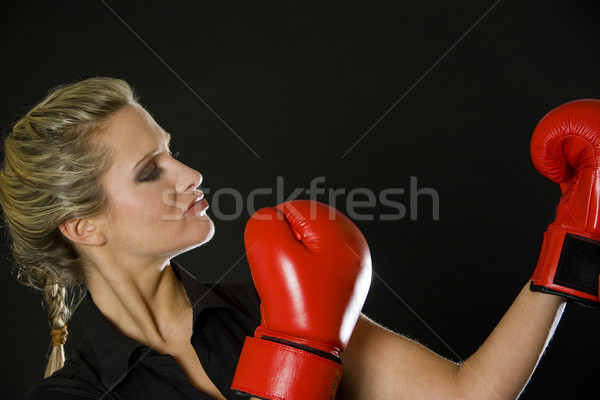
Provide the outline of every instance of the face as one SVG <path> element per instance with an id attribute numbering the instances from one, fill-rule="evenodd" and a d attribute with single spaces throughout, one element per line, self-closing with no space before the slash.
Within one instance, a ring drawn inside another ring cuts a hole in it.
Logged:
<path id="1" fill-rule="evenodd" d="M 101 140 L 112 149 L 113 163 L 103 177 L 103 185 L 109 196 L 108 210 L 100 216 L 98 223 L 105 238 L 107 249 L 122 260 L 132 258 L 143 262 L 171 257 L 209 241 L 214 232 L 214 224 L 206 214 L 208 204 L 198 188 L 202 180 L 201 174 L 173 158 L 169 149 L 169 136 L 142 107 L 127 107 L 115 115 L 108 126 L 101 134 Z"/>

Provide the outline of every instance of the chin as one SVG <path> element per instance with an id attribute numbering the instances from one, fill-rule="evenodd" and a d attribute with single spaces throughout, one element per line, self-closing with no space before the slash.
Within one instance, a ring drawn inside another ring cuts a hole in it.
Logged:
<path id="1" fill-rule="evenodd" d="M 181 250 L 180 253 L 188 251 L 198 247 L 210 241 L 214 235 L 215 231 L 215 227 L 213 221 L 208 218 L 205 221 L 208 223 L 204 226 L 201 232 L 195 235 L 195 239 L 193 243 Z"/>
<path id="2" fill-rule="evenodd" d="M 195 233 L 193 236 L 194 240 L 187 244 L 183 244 L 175 250 L 163 252 L 162 256 L 171 258 L 186 252 L 194 249 L 206 243 L 211 240 L 214 235 L 215 229 L 213 221 L 209 219 L 204 220 L 208 222 L 203 228 L 200 232 Z"/>
<path id="3" fill-rule="evenodd" d="M 199 245 L 201 245 L 211 240 L 214 235 L 215 231 L 215 226 L 212 220 L 210 219 L 208 219 L 208 225 L 209 225 L 206 233 L 204 239 Z"/>

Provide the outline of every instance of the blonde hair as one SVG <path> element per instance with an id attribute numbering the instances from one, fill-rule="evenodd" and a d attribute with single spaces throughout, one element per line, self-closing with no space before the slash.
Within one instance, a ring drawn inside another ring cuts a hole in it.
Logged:
<path id="1" fill-rule="evenodd" d="M 63 344 L 66 339 L 66 324 L 86 290 L 81 258 L 72 244 L 60 233 L 59 226 L 71 219 L 96 215 L 105 209 L 108 199 L 101 185 L 101 175 L 109 167 L 111 158 L 108 148 L 99 141 L 96 133 L 104 127 L 115 113 L 125 107 L 138 104 L 132 89 L 125 81 L 109 78 L 92 78 L 72 84 L 58 87 L 14 125 L 4 144 L 5 156 L 0 172 L 0 200 L 12 244 L 12 252 L 17 268 L 17 279 L 25 285 L 34 287 L 44 293 L 53 341 L 45 378 L 62 367 L 65 361 Z"/>

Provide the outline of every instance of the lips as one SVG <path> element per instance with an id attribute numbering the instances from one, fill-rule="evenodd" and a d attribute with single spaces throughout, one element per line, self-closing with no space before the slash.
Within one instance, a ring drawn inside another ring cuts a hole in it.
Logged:
<path id="1" fill-rule="evenodd" d="M 210 206 L 204 197 L 204 195 L 201 191 L 200 194 L 195 197 L 190 203 L 185 213 L 184 212 L 184 217 L 190 214 L 198 214 L 203 212 Z"/>

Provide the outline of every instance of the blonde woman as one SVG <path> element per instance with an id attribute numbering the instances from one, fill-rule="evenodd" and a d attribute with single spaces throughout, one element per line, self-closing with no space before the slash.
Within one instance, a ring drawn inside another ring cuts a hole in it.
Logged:
<path id="1" fill-rule="evenodd" d="M 108 78 L 93 78 L 57 88 L 15 124 L 5 143 L 5 156 L 0 177 L 0 200 L 11 236 L 14 259 L 19 269 L 19 280 L 42 291 L 47 301 L 53 348 L 44 379 L 28 395 L 28 399 L 232 399 L 250 396 L 230 388 L 245 338 L 252 335 L 261 321 L 259 296 L 251 283 L 205 286 L 170 259 L 211 239 L 215 229 L 201 191 L 202 174 L 174 159 L 169 150 L 169 136 L 137 101 L 130 87 L 124 81 Z M 563 297 L 532 291 L 527 284 L 485 343 L 461 365 L 444 359 L 411 340 L 383 328 L 361 315 L 346 349 L 341 354 L 343 373 L 337 399 L 516 399 L 525 386 L 545 348 L 562 313 L 565 301 Z M 79 287 L 86 293 L 78 312 L 85 313 L 85 338 L 63 361 L 68 321 L 73 311 Z M 197 260 L 204 268 L 214 268 L 213 260 Z M 167 192 L 175 204 L 163 199 Z"/>

